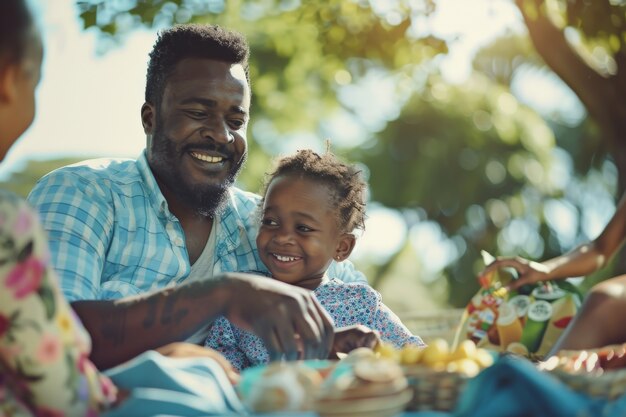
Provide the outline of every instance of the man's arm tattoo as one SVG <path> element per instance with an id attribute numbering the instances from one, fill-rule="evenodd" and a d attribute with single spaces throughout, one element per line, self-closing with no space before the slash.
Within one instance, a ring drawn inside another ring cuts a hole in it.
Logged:
<path id="1" fill-rule="evenodd" d="M 163 325 L 168 325 L 173 324 L 177 325 L 189 314 L 189 310 L 185 307 L 178 307 L 177 303 L 182 294 L 181 295 L 182 291 L 172 291 L 167 294 L 164 302 L 163 311 L 160 318 L 160 323 Z"/>
<path id="2" fill-rule="evenodd" d="M 125 340 L 126 314 L 126 310 L 122 309 L 103 316 L 101 328 L 101 334 L 106 340 L 110 341 L 113 345 L 118 346 L 123 344 Z"/>
<path id="3" fill-rule="evenodd" d="M 158 300 L 156 297 L 152 297 L 145 300 L 148 305 L 148 310 L 146 315 L 142 323 L 143 327 L 146 329 L 153 327 L 156 321 L 156 317 L 158 308 Z"/>

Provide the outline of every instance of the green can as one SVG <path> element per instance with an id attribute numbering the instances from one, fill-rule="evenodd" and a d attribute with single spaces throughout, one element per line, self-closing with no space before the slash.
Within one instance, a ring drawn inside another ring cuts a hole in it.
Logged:
<path id="1" fill-rule="evenodd" d="M 541 343 L 542 338 L 553 312 L 552 306 L 548 301 L 542 300 L 536 300 L 529 305 L 525 324 L 520 342 L 525 345 L 529 352 L 533 353 L 537 351 Z"/>
<path id="2" fill-rule="evenodd" d="M 532 296 L 537 300 L 544 300 L 551 303 L 565 296 L 566 292 L 555 285 L 544 285 L 536 288 L 532 291 Z"/>

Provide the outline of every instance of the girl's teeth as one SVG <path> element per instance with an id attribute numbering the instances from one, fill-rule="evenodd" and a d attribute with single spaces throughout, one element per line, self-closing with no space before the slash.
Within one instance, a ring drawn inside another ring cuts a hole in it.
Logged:
<path id="1" fill-rule="evenodd" d="M 274 256 L 279 260 L 284 262 L 293 261 L 297 259 L 298 258 L 293 257 L 277 255 L 275 254 Z"/>

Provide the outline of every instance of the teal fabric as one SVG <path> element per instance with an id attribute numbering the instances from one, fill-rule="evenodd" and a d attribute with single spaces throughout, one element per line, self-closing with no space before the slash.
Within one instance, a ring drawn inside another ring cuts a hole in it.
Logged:
<path id="1" fill-rule="evenodd" d="M 183 416 L 188 417 L 221 415 L 246 415 L 245 410 L 235 391 L 221 367 L 210 358 L 193 358 L 185 359 L 165 357 L 154 351 L 148 351 L 128 362 L 105 372 L 117 386 L 130 391 L 130 396 L 117 408 L 106 413 L 104 417 L 137 417 L 163 415 Z"/>
<path id="2" fill-rule="evenodd" d="M 190 359 L 170 359 L 150 350 L 125 364 L 105 372 L 118 386 L 132 391 L 131 396 L 117 409 L 107 412 L 104 417 L 133 416 L 137 417 L 174 416 L 184 417 L 248 415 L 223 371 L 213 360 L 204 358 Z M 548 374 L 537 371 L 533 365 L 527 361 L 512 357 L 502 357 L 492 366 L 470 381 L 460 398 L 456 409 L 451 412 L 404 412 L 397 417 L 545 417 L 578 417 L 583 416 L 606 417 L 626 417 L 626 394 L 614 401 L 591 397 L 575 392 Z M 261 415 L 257 417 L 317 417 L 316 413 L 274 413 Z"/>
<path id="3" fill-rule="evenodd" d="M 456 409 L 450 416 L 459 417 L 479 416 L 484 417 L 524 417 L 528 416 L 565 417 L 579 416 L 612 417 L 626 416 L 626 395 L 612 402 L 599 398 L 593 398 L 574 391 L 548 373 L 538 371 L 532 363 L 522 359 L 508 356 L 500 358 L 492 367 L 486 369 L 474 379 L 469 382 L 467 388 L 461 396 Z"/>

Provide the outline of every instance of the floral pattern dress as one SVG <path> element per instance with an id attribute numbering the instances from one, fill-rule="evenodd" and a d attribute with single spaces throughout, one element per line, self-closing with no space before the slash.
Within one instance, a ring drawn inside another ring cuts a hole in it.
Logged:
<path id="1" fill-rule="evenodd" d="M 314 290 L 315 296 L 332 318 L 336 327 L 341 327 L 360 324 L 378 331 L 382 340 L 391 344 L 400 349 L 407 344 L 418 346 L 426 346 L 421 338 L 412 334 L 396 315 L 382 302 L 382 295 L 367 284 L 355 283 L 347 283 L 331 278 L 326 281 Z M 220 352 L 237 370 L 241 371 L 249 367 L 268 363 L 270 358 L 264 343 L 258 336 L 235 326 L 222 316 L 217 319 L 212 326 L 209 336 L 205 342 L 205 346 Z"/>
<path id="2" fill-rule="evenodd" d="M 40 416 L 51 417 L 74 416 L 95 416 L 115 400 L 116 389 L 107 378 L 101 375 L 88 358 L 91 348 L 90 338 L 59 289 L 54 271 L 50 265 L 46 238 L 34 213 L 23 200 L 0 189 L 0 416 Z"/>

